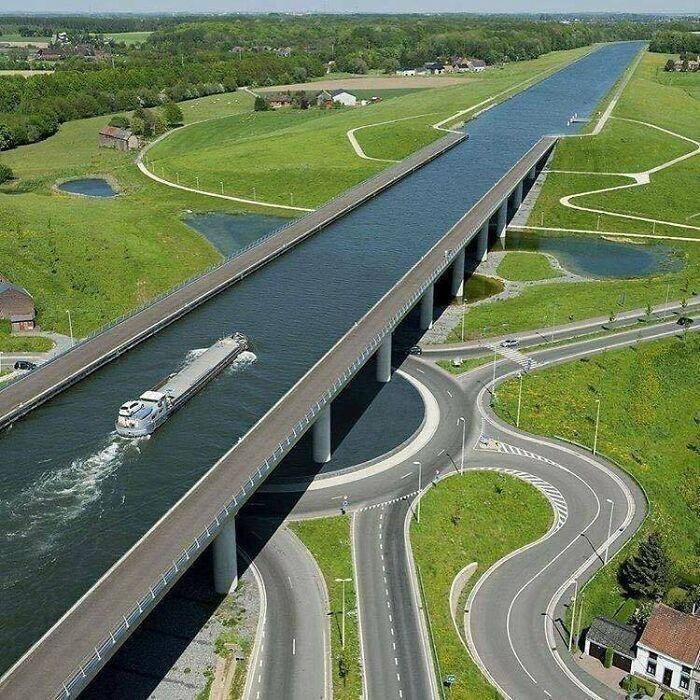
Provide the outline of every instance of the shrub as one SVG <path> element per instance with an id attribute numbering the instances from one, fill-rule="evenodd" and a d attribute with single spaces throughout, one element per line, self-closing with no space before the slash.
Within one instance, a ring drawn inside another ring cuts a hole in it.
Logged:
<path id="1" fill-rule="evenodd" d="M 620 681 L 620 686 L 629 693 L 640 691 L 642 691 L 652 698 L 655 693 L 657 688 L 655 684 L 633 675 L 628 675 Z"/>
<path id="2" fill-rule="evenodd" d="M 610 647 L 606 647 L 605 652 L 603 664 L 605 668 L 611 668 L 614 654 L 614 650 Z"/>
<path id="3" fill-rule="evenodd" d="M 254 103 L 254 111 L 266 111 L 270 108 L 265 98 L 259 95 L 256 95 Z"/>
<path id="4" fill-rule="evenodd" d="M 12 169 L 8 166 L 0 163 L 0 184 L 8 181 L 13 178 L 13 173 Z"/>
<path id="5" fill-rule="evenodd" d="M 663 693 L 660 699 L 661 700 L 683 700 L 682 696 L 679 695 L 675 693 L 670 692 L 666 691 L 668 692 Z"/>
<path id="6" fill-rule="evenodd" d="M 121 115 L 114 115 L 109 122 L 109 126 L 118 128 L 127 129 L 130 127 L 130 123 L 128 117 Z"/>
<path id="7" fill-rule="evenodd" d="M 170 127 L 182 125 L 184 121 L 183 113 L 180 107 L 174 102 L 171 101 L 164 104 L 161 110 L 164 121 Z"/>

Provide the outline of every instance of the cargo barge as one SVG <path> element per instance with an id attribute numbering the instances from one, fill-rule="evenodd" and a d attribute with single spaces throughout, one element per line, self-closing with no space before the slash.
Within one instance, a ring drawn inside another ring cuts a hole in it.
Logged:
<path id="1" fill-rule="evenodd" d="M 143 437 L 151 434 L 196 393 L 250 347 L 247 337 L 239 333 L 223 338 L 215 343 L 182 369 L 163 380 L 150 390 L 145 392 L 136 400 L 128 401 L 121 406 L 115 424 L 117 432 L 120 436 L 130 438 Z"/>

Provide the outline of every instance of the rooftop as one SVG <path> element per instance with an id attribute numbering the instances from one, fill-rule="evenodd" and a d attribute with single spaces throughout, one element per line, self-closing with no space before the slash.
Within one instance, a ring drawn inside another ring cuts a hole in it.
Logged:
<path id="1" fill-rule="evenodd" d="M 122 140 L 128 140 L 133 134 L 131 131 L 124 129 L 116 127 L 108 126 L 101 128 L 99 134 Z"/>
<path id="2" fill-rule="evenodd" d="M 603 647 L 610 647 L 620 654 L 629 658 L 634 658 L 636 654 L 634 650 L 638 635 L 635 628 L 610 618 L 604 617 L 596 617 L 592 622 L 586 637 L 591 641 Z"/>
<path id="3" fill-rule="evenodd" d="M 700 656 L 700 617 L 682 612 L 660 603 L 655 606 L 639 641 L 643 645 L 692 667 L 696 667 Z"/>

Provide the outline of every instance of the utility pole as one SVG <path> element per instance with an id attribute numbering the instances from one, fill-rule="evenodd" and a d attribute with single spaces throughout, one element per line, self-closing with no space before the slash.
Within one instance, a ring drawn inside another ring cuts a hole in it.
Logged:
<path id="1" fill-rule="evenodd" d="M 516 423 L 516 427 L 519 427 L 521 411 L 522 388 L 523 382 L 523 376 L 522 372 L 518 372 L 519 384 L 518 401 L 517 408 Z"/>
<path id="2" fill-rule="evenodd" d="M 220 182 L 221 193 L 223 196 L 224 192 L 224 185 L 223 181 Z"/>
<path id="3" fill-rule="evenodd" d="M 199 184 L 199 176 L 196 176 L 196 189 L 199 189 L 200 185 Z"/>
<path id="4" fill-rule="evenodd" d="M 463 292 L 462 299 L 462 317 L 461 322 L 461 343 L 464 344 L 465 326 L 465 296 Z"/>
<path id="5" fill-rule="evenodd" d="M 609 541 L 611 536 L 613 515 L 614 505 L 614 500 L 607 498 L 606 500 L 610 505 L 610 509 L 608 529 L 608 533 L 606 541 L 604 560 L 604 565 L 608 564 L 609 552 Z"/>
<path id="6" fill-rule="evenodd" d="M 495 348 L 494 347 L 493 366 L 493 375 L 492 380 L 493 384 L 492 389 L 492 396 L 494 400 L 496 396 L 495 379 L 496 381 L 496 362 L 497 352 Z"/>
<path id="7" fill-rule="evenodd" d="M 345 646 L 345 629 L 346 607 L 345 584 L 353 580 L 350 578 L 336 578 L 335 581 L 342 583 L 342 607 L 341 630 L 341 646 L 344 650 Z"/>
<path id="8" fill-rule="evenodd" d="M 416 522 L 420 524 L 420 511 L 421 501 L 422 479 L 422 463 L 419 461 L 414 461 L 414 464 L 418 466 L 418 499 L 416 511 Z"/>
<path id="9" fill-rule="evenodd" d="M 68 316 L 69 329 L 71 346 L 72 348 L 74 344 L 74 342 L 71 315 L 70 310 L 66 310 L 66 312 Z"/>
<path id="10" fill-rule="evenodd" d="M 593 455 L 597 455 L 597 447 L 599 426 L 600 412 L 600 399 L 596 399 L 597 408 L 596 415 L 595 428 L 593 448 Z"/>
<path id="11" fill-rule="evenodd" d="M 578 591 L 578 583 L 576 579 L 574 579 L 570 582 L 574 584 L 574 594 L 572 604 L 572 609 L 569 640 L 569 644 L 568 646 L 570 653 L 572 649 L 573 637 L 573 632 L 575 620 L 576 604 L 577 597 Z"/>
<path id="12" fill-rule="evenodd" d="M 458 419 L 457 423 L 459 426 L 459 422 L 462 422 L 462 441 L 460 469 L 460 474 L 463 475 L 464 473 L 465 446 L 466 428 L 466 422 L 464 416 L 462 416 Z"/>

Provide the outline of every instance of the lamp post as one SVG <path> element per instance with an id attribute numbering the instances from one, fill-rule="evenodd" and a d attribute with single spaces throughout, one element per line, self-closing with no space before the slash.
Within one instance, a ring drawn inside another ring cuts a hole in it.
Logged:
<path id="1" fill-rule="evenodd" d="M 73 347 L 74 343 L 71 315 L 70 310 L 66 310 L 67 316 L 68 316 L 69 330 L 71 347 Z"/>
<path id="2" fill-rule="evenodd" d="M 463 292 L 462 299 L 462 311 L 461 334 L 461 343 L 463 344 L 464 342 L 465 328 L 465 296 Z"/>
<path id="3" fill-rule="evenodd" d="M 461 455 L 460 470 L 460 474 L 463 475 L 464 471 L 465 448 L 466 428 L 466 422 L 464 416 L 461 416 L 457 422 L 458 426 L 461 421 L 462 423 L 462 438 Z"/>
<path id="4" fill-rule="evenodd" d="M 569 643 L 568 647 L 570 652 L 571 652 L 573 640 L 573 632 L 575 620 L 576 604 L 577 597 L 578 591 L 578 583 L 576 579 L 572 579 L 570 583 L 573 583 L 574 587 L 574 594 L 572 604 L 571 622 L 570 626 Z"/>
<path id="5" fill-rule="evenodd" d="M 599 426 L 600 412 L 600 399 L 596 399 L 597 408 L 596 412 L 595 431 L 594 436 L 593 451 L 593 455 L 597 455 L 597 447 Z"/>
<path id="6" fill-rule="evenodd" d="M 608 498 L 606 499 L 610 506 L 610 510 L 608 528 L 608 532 L 606 542 L 604 558 L 604 565 L 608 564 L 609 552 L 609 541 L 611 536 L 613 515 L 614 507 L 614 501 Z"/>
<path id="7" fill-rule="evenodd" d="M 516 423 L 516 427 L 519 427 L 520 418 L 521 410 L 522 388 L 523 380 L 523 376 L 522 372 L 518 372 L 519 384 L 518 401 L 517 408 Z"/>
<path id="8" fill-rule="evenodd" d="M 496 397 L 496 388 L 495 384 L 496 378 L 496 365 L 497 351 L 494 346 L 493 364 L 492 389 L 492 396 L 494 400 Z"/>
<path id="9" fill-rule="evenodd" d="M 346 609 L 345 586 L 346 583 L 353 580 L 350 578 L 336 578 L 335 581 L 342 583 L 342 608 L 341 631 L 341 646 L 344 650 L 345 646 L 345 627 Z"/>
<path id="10" fill-rule="evenodd" d="M 420 496 L 422 488 L 422 463 L 419 461 L 414 461 L 414 464 L 418 466 L 418 501 L 416 511 L 416 519 L 417 523 L 420 523 L 420 512 L 421 500 Z"/>

